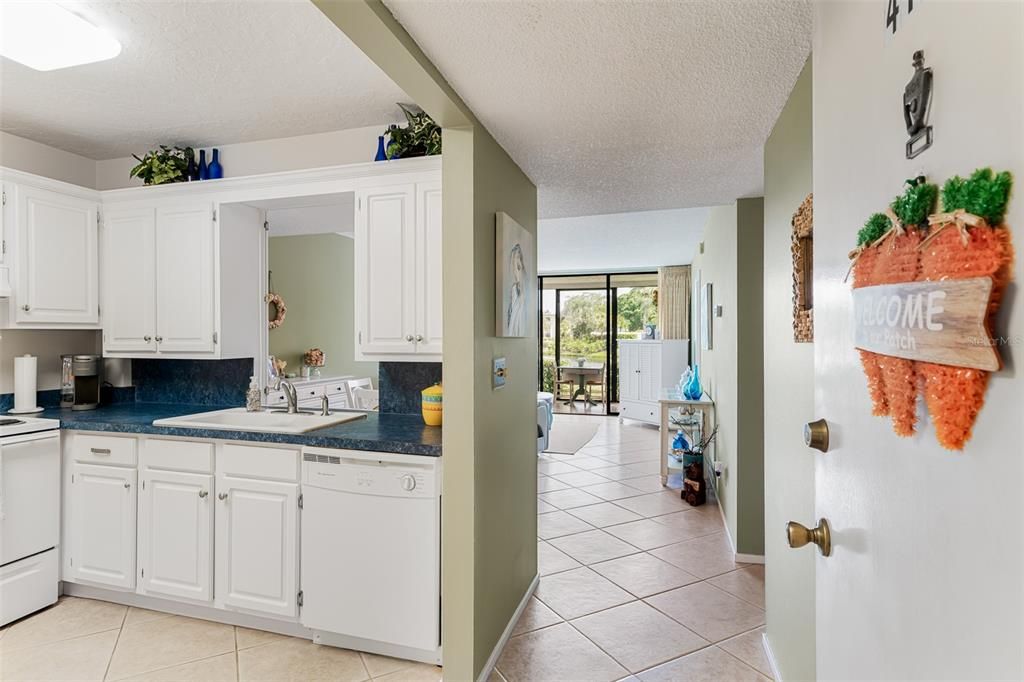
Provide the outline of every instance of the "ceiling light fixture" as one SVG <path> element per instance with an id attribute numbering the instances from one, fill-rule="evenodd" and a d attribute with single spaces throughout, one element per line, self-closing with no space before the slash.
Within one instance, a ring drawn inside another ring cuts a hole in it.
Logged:
<path id="1" fill-rule="evenodd" d="M 0 55 L 39 71 L 47 71 L 111 59 L 121 53 L 121 45 L 116 39 L 79 16 L 54 2 L 43 0 L 7 0 L 0 3 Z"/>

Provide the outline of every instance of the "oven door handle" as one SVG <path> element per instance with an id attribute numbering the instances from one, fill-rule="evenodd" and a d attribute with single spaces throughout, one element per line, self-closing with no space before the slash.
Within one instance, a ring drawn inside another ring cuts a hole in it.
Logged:
<path id="1" fill-rule="evenodd" d="M 59 439 L 60 431 L 55 429 L 49 431 L 15 435 L 6 437 L 0 440 L 3 445 L 12 445 L 42 440 L 52 438 Z"/>

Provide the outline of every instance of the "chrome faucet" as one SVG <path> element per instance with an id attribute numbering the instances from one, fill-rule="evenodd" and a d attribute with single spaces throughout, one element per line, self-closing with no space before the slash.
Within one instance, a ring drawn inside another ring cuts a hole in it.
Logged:
<path id="1" fill-rule="evenodd" d="M 321 416 L 330 416 L 330 409 L 329 398 L 325 391 L 321 397 Z"/>
<path id="2" fill-rule="evenodd" d="M 284 391 L 287 402 L 287 414 L 298 414 L 297 397 L 296 389 L 289 380 L 280 380 L 280 388 Z"/>

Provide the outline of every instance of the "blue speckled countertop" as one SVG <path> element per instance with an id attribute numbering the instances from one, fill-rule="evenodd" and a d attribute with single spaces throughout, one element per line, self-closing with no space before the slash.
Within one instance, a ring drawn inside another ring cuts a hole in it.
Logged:
<path id="1" fill-rule="evenodd" d="M 35 416 L 61 420 L 61 429 L 126 433 L 152 434 L 184 437 L 291 444 L 318 447 L 375 451 L 428 456 L 441 456 L 441 428 L 425 426 L 420 415 L 398 414 L 368 414 L 366 418 L 300 434 L 285 434 L 152 426 L 154 420 L 212 411 L 233 406 L 222 406 L 129 402 L 108 405 L 89 411 L 74 411 L 67 409 L 48 409 Z"/>

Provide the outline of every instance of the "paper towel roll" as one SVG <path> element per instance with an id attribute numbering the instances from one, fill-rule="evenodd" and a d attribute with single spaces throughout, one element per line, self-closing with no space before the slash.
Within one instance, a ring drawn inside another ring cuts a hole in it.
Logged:
<path id="1" fill-rule="evenodd" d="M 37 408 L 37 357 L 29 355 L 25 355 L 14 358 L 15 368 L 15 403 L 14 407 L 15 411 L 28 411 Z"/>

